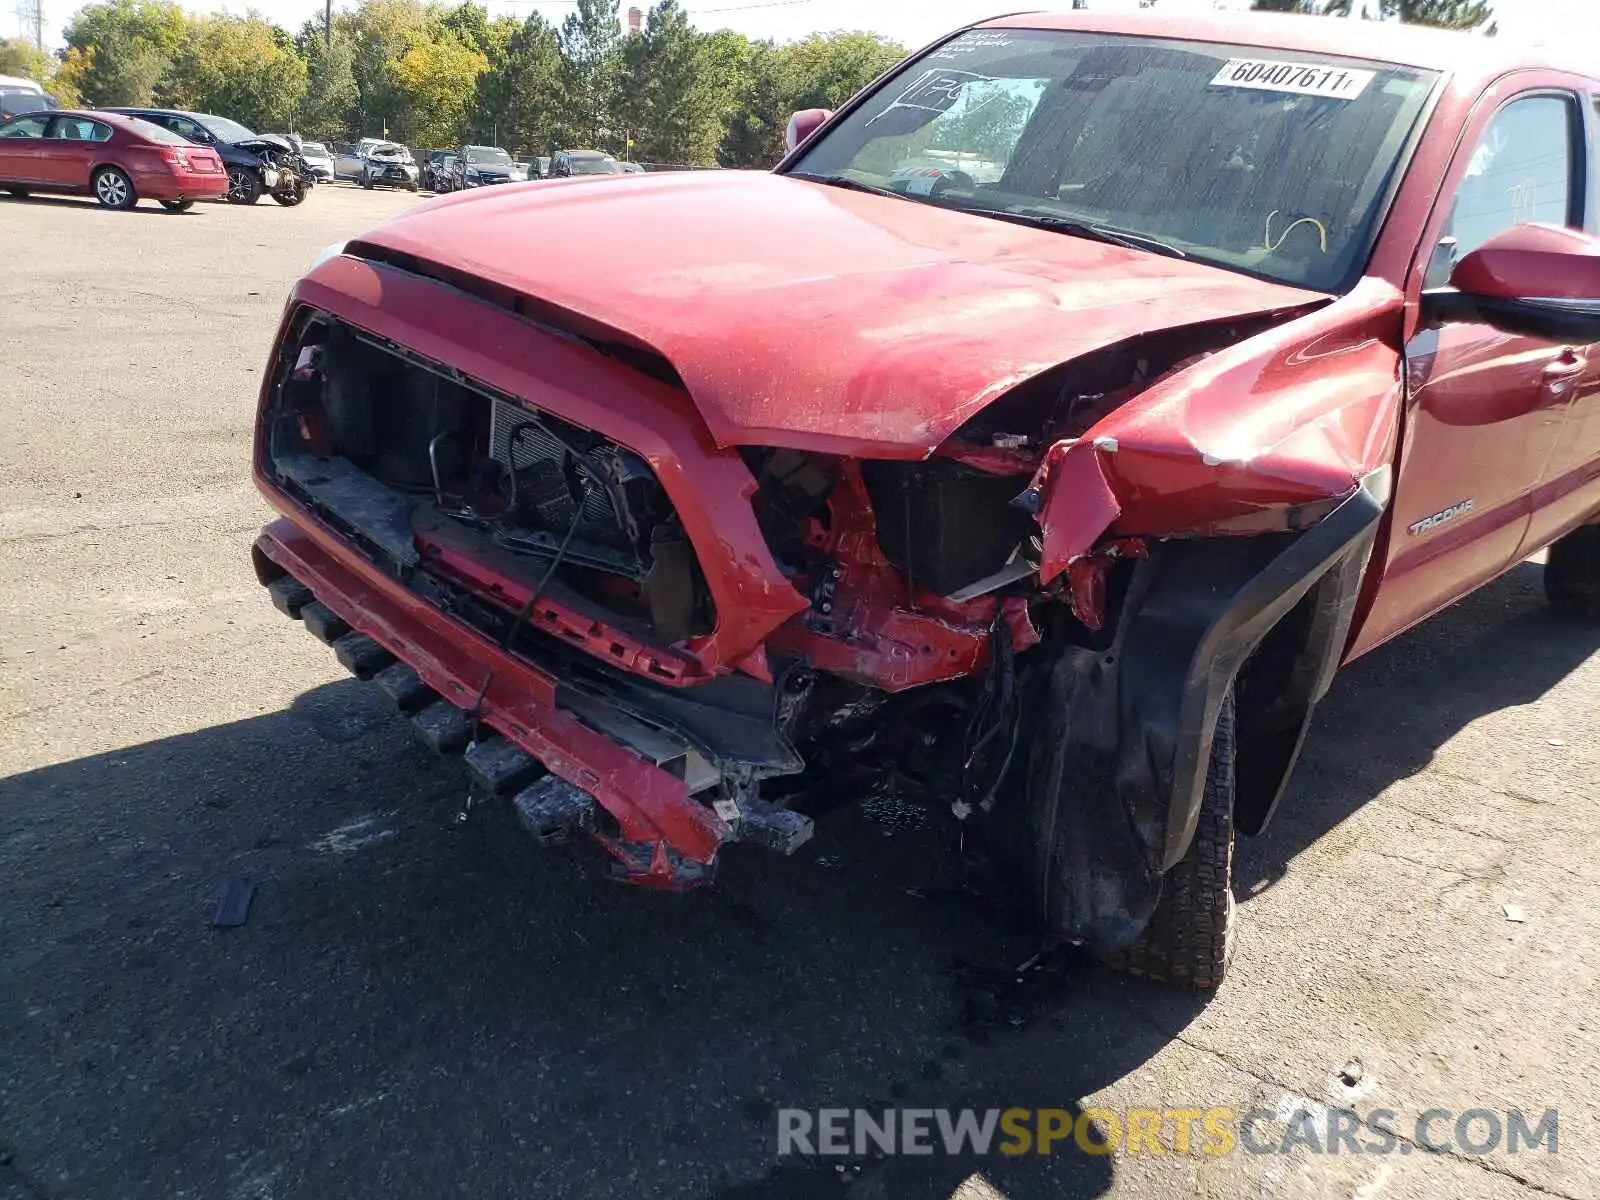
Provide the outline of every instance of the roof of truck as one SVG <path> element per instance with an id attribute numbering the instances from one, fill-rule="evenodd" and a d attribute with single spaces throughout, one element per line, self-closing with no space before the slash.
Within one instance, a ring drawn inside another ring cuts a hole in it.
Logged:
<path id="1" fill-rule="evenodd" d="M 1334 17 L 1264 12 L 1220 12 L 1202 15 L 1161 14 L 1158 9 L 1133 13 L 1076 11 L 1017 13 L 978 23 L 979 28 L 1060 29 L 1212 42 L 1363 59 L 1487 79 L 1518 69 L 1556 69 L 1600 80 L 1600 69 L 1589 46 L 1566 47 L 1393 22 L 1376 22 Z"/>

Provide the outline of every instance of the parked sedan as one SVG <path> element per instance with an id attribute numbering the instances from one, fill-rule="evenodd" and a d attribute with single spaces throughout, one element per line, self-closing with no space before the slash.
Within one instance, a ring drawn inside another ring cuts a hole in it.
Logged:
<path id="1" fill-rule="evenodd" d="M 130 209 L 141 199 L 154 199 L 170 211 L 185 212 L 197 199 L 222 197 L 228 192 L 228 177 L 218 156 L 212 149 L 191 145 L 178 135 L 138 119 L 104 112 L 50 110 L 20 115 L 0 125 L 0 188 L 19 198 L 33 192 L 92 194 L 105 208 Z"/>
<path id="2" fill-rule="evenodd" d="M 304 141 L 300 145 L 300 152 L 312 177 L 319 182 L 330 182 L 334 177 L 333 160 L 327 148 L 322 142 Z"/>

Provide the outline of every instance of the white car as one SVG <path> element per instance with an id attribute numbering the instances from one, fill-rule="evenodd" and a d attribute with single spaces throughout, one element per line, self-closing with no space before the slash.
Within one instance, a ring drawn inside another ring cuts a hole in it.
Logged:
<path id="1" fill-rule="evenodd" d="M 332 157 L 324 143 L 304 140 L 301 144 L 301 155 L 314 178 L 319 182 L 331 181 L 334 177 L 334 166 Z"/>
<path id="2" fill-rule="evenodd" d="M 419 187 L 419 170 L 409 150 L 404 146 L 393 143 L 380 143 L 367 150 L 362 159 L 362 166 L 357 182 L 364 188 L 370 189 L 379 186 L 393 186 L 416 192 Z"/>

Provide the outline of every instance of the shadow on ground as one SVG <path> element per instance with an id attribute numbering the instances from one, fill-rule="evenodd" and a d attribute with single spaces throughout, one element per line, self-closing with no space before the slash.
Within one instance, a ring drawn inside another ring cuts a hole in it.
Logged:
<path id="1" fill-rule="evenodd" d="M 366 686 L 344 681 L 303 694 L 288 711 L 40 770 L 0 782 L 0 1153 L 21 1185 L 48 1197 L 674 1196 L 753 1200 L 849 1195 L 946 1197 L 979 1168 L 1006 1195 L 1090 1196 L 1110 1186 L 1111 1161 L 1079 1154 L 974 1162 L 936 1157 L 792 1168 L 774 1158 L 778 1107 L 1062 1107 L 1138 1068 L 1197 1015 L 1203 1000 L 1084 969 L 1069 974 L 1013 1029 L 1002 1013 L 973 1013 L 947 972 L 953 958 L 1015 963 L 1030 947 L 973 910 L 916 895 L 947 880 L 951 857 L 936 831 L 839 812 L 793 860 L 750 851 L 732 855 L 714 892 L 683 898 L 610 885 L 591 851 L 537 852 L 502 806 L 460 817 L 461 769 L 430 758 Z M 1394 779 L 1423 767 L 1436 747 L 1478 713 L 1535 698 L 1596 650 L 1596 637 L 1545 616 L 1524 570 L 1350 671 L 1335 688 L 1280 824 L 1241 853 L 1242 890 L 1278 877 L 1291 857 Z M 259 884 L 247 926 L 219 931 L 208 924 L 228 878 Z"/>

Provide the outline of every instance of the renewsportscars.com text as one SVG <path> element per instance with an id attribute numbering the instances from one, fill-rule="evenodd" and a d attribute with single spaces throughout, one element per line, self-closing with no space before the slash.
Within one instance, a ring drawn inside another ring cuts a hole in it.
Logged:
<path id="1" fill-rule="evenodd" d="M 1059 1152 L 1147 1154 L 1289 1154 L 1299 1150 L 1322 1154 L 1376 1155 L 1451 1152 L 1480 1157 L 1496 1151 L 1558 1153 L 1558 1111 L 1550 1108 L 1534 1116 L 1517 1109 L 1430 1109 L 1405 1119 L 1395 1110 L 1356 1111 L 1318 1106 L 1282 1110 L 1217 1108 L 1043 1109 L 779 1109 L 776 1147 L 779 1155 L 831 1156 L 894 1155 L 1046 1155 Z"/>

